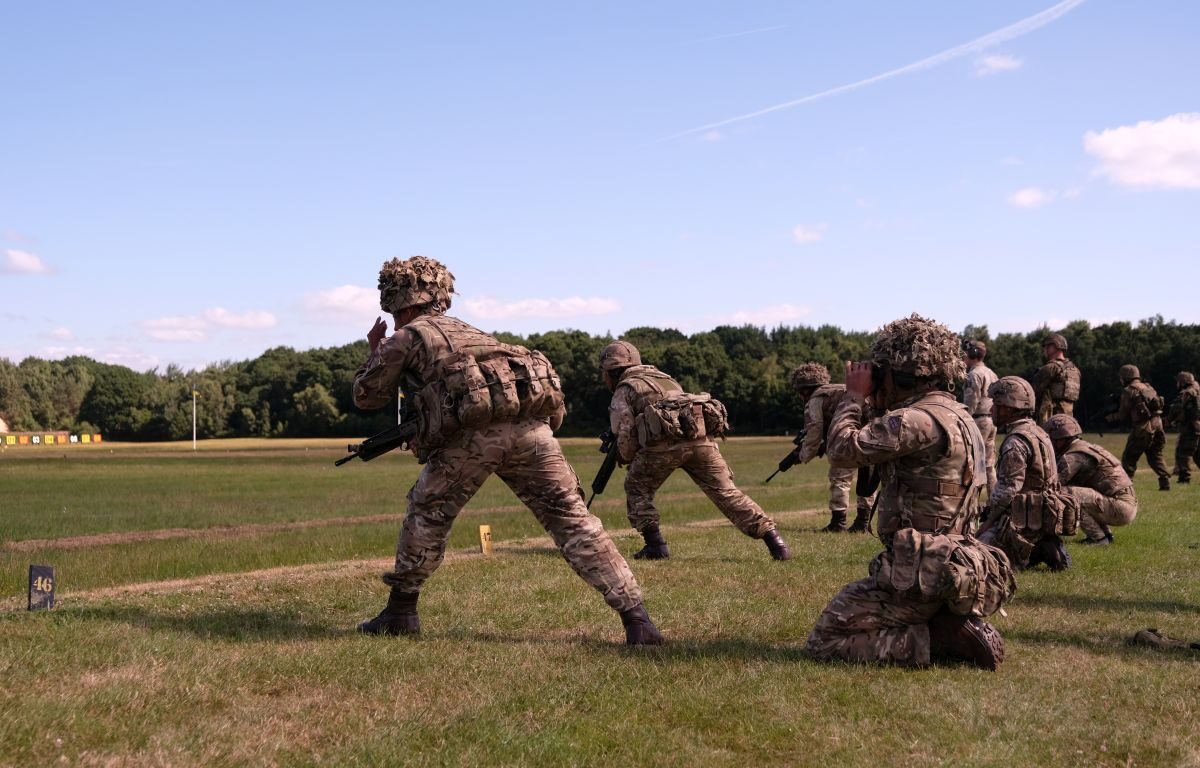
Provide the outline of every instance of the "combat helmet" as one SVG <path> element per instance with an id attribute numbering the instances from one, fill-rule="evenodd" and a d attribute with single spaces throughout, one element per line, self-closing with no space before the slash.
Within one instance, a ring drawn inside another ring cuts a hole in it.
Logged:
<path id="1" fill-rule="evenodd" d="M 440 261 L 422 256 L 414 256 L 405 260 L 395 258 L 383 264 L 379 274 L 380 307 L 384 312 L 395 313 L 407 307 L 429 305 L 436 311 L 444 311 L 451 306 L 451 295 L 454 291 L 454 276 Z"/>
<path id="2" fill-rule="evenodd" d="M 1137 366 L 1131 364 L 1121 365 L 1119 372 L 1119 378 L 1123 384 L 1127 384 L 1136 379 L 1140 379 L 1140 372 Z"/>
<path id="3" fill-rule="evenodd" d="M 909 317 L 888 323 L 879 330 L 871 348 L 872 361 L 877 364 L 888 364 L 894 372 L 904 373 L 919 379 L 929 379 L 949 384 L 965 379 L 966 369 L 962 357 L 959 337 L 945 326 L 914 313 Z"/>
<path id="4" fill-rule="evenodd" d="M 1043 427 L 1051 439 L 1055 440 L 1079 437 L 1082 433 L 1082 429 L 1079 423 L 1073 416 L 1066 414 L 1056 414 L 1046 421 Z"/>
<path id="5" fill-rule="evenodd" d="M 1043 339 L 1042 346 L 1054 345 L 1064 353 L 1068 352 L 1068 343 L 1063 335 L 1056 333 L 1049 334 Z"/>
<path id="6" fill-rule="evenodd" d="M 629 342 L 619 340 L 611 343 L 602 350 L 599 361 L 601 371 L 608 371 L 641 365 L 641 358 L 638 349 Z"/>
<path id="7" fill-rule="evenodd" d="M 1032 387 L 1025 379 L 1015 376 L 1005 376 L 992 384 L 988 390 L 988 395 L 997 404 L 1018 410 L 1032 411 L 1035 407 L 1035 395 Z"/>
<path id="8" fill-rule="evenodd" d="M 822 364 L 810 361 L 794 369 L 791 374 L 791 383 L 793 388 L 797 390 L 824 385 L 830 383 L 830 374 L 827 368 Z"/>
<path id="9" fill-rule="evenodd" d="M 1177 374 L 1177 385 L 1181 388 L 1190 387 L 1195 381 L 1195 376 L 1190 372 L 1182 371 Z"/>

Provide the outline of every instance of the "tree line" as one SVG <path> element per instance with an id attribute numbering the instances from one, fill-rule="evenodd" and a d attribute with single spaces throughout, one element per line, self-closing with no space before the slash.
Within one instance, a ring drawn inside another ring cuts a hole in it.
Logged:
<path id="1" fill-rule="evenodd" d="M 145 441 L 186 439 L 192 435 L 192 391 L 197 393 L 197 432 L 201 438 L 271 436 L 361 436 L 380 431 L 395 422 L 395 407 L 369 412 L 358 410 L 351 401 L 351 385 L 356 369 L 369 353 L 365 340 L 342 346 L 299 351 L 286 347 L 271 348 L 252 361 L 216 363 L 196 372 L 174 366 L 142 373 L 80 356 L 51 361 L 30 357 L 17 364 L 0 357 L 0 415 L 13 431 L 61 430 L 102 433 L 107 439 Z M 795 429 L 802 420 L 799 401 L 790 387 L 789 374 L 794 366 L 813 359 L 828 366 L 835 382 L 843 379 L 842 361 L 866 359 L 873 334 L 830 327 L 787 327 L 723 326 L 689 336 L 673 329 L 634 328 L 622 336 L 640 349 L 644 361 L 672 374 L 688 392 L 707 391 L 725 403 L 736 434 L 781 434 Z M 1100 410 L 1107 395 L 1120 390 L 1116 370 L 1125 362 L 1137 365 L 1148 382 L 1170 401 L 1177 372 L 1200 368 L 1200 326 L 1165 322 L 1161 316 L 1134 323 L 1118 322 L 1094 326 L 1079 320 L 1058 331 L 1069 340 L 1069 356 L 1082 371 L 1082 390 L 1076 413 L 1084 423 Z M 560 330 L 525 337 L 499 332 L 500 340 L 542 350 L 553 361 L 562 381 L 569 409 L 561 435 L 596 435 L 606 427 L 609 393 L 598 377 L 599 351 L 613 339 L 572 330 Z M 1030 376 L 1042 363 L 1042 341 L 1049 330 L 991 335 L 986 325 L 969 325 L 962 338 L 984 341 L 988 347 L 987 363 L 1000 375 Z"/>

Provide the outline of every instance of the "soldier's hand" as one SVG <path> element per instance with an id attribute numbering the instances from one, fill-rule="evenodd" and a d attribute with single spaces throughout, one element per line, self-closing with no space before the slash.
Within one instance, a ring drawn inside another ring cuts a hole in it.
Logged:
<path id="1" fill-rule="evenodd" d="M 872 364 L 868 362 L 860 362 L 846 361 L 846 391 L 857 395 L 864 400 L 872 393 Z"/>
<path id="2" fill-rule="evenodd" d="M 380 315 L 376 320 L 372 328 L 367 332 L 367 338 L 370 348 L 370 350 L 373 354 L 387 333 L 388 327 L 387 323 Z"/>

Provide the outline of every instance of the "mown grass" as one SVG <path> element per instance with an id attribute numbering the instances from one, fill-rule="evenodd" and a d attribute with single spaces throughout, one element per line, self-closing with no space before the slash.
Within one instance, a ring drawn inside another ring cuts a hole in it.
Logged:
<path id="1" fill-rule="evenodd" d="M 458 550 L 431 580 L 421 600 L 424 634 L 420 639 L 358 637 L 353 623 L 379 610 L 385 595 L 376 575 L 389 556 L 396 525 L 345 525 L 300 530 L 310 541 L 285 533 L 114 546 L 90 592 L 74 567 L 61 571 L 62 605 L 51 613 L 0 613 L 0 764 L 240 765 L 315 764 L 420 765 L 877 765 L 908 764 L 1051 765 L 1200 765 L 1200 669 L 1194 656 L 1129 648 L 1122 640 L 1144 626 L 1200 640 L 1198 491 L 1186 487 L 1161 495 L 1145 469 L 1136 477 L 1143 508 L 1134 526 L 1118 530 L 1116 547 L 1071 547 L 1076 564 L 1068 573 L 1025 572 L 1016 601 L 995 621 L 1007 639 L 1009 659 L 996 675 L 954 666 L 919 672 L 810 662 L 798 652 L 819 611 L 841 585 L 862 575 L 878 544 L 866 537 L 816 535 L 819 517 L 783 512 L 780 525 L 798 555 L 789 563 L 770 562 L 763 547 L 719 523 L 706 500 L 687 497 L 664 504 L 673 559 L 632 563 L 653 614 L 672 643 L 658 652 L 624 650 L 619 621 L 531 528 L 487 558 Z M 803 467 L 759 486 L 786 441 L 731 443 L 725 450 L 749 490 L 780 511 L 818 506 L 823 500 L 823 466 Z M 181 583 L 119 587 L 157 570 L 137 563 L 169 558 L 173 546 L 197 578 Z M 402 504 L 404 466 L 342 468 L 387 476 L 393 504 Z M 80 552 L 5 552 L 5 569 L 39 557 Z M 474 518 L 461 520 L 456 547 L 474 541 Z M 272 454 L 264 463 L 306 465 L 303 457 Z M 616 505 L 604 509 L 611 529 L 625 528 Z M 569 449 L 586 481 L 585 447 Z M 128 465 L 109 465 L 135 487 Z M 622 536 L 617 544 L 628 553 L 637 540 Z M 667 492 L 690 490 L 675 477 Z M 298 567 L 248 572 L 290 562 Z M 205 551 L 220 563 L 205 569 Z M 235 475 L 247 465 L 224 465 Z"/>

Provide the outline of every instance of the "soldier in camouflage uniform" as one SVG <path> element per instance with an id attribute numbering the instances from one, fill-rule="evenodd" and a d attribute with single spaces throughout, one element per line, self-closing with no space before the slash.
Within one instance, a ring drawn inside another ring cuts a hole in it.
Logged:
<path id="1" fill-rule="evenodd" d="M 1123 387 L 1118 413 L 1107 416 L 1110 423 L 1128 423 L 1132 427 L 1121 458 L 1123 467 L 1130 478 L 1134 476 L 1138 461 L 1144 452 L 1148 464 L 1158 477 L 1160 491 L 1170 491 L 1170 475 L 1163 458 L 1166 436 L 1162 421 L 1163 401 L 1151 385 L 1141 380 L 1137 366 L 1126 364 L 1119 369 L 1119 377 Z"/>
<path id="2" fill-rule="evenodd" d="M 1034 382 L 1034 387 L 1037 393 L 1037 424 L 1043 424 L 1053 415 L 1061 413 L 1072 415 L 1074 404 L 1079 395 L 1081 379 L 1079 370 L 1074 363 L 1065 357 L 1068 347 L 1067 340 L 1061 334 L 1051 333 L 1043 340 L 1043 352 L 1047 363 L 1037 371 Z"/>
<path id="3" fill-rule="evenodd" d="M 1137 501 L 1132 482 L 1115 456 L 1100 446 L 1081 439 L 1082 430 L 1078 422 L 1071 416 L 1060 414 L 1052 417 L 1044 427 L 1055 448 L 1060 483 L 1068 489 L 1078 503 L 1080 512 L 1079 523 L 1087 536 L 1082 543 L 1089 545 L 1109 545 L 1115 540 L 1109 526 L 1124 526 L 1132 522 L 1137 513 Z"/>
<path id="4" fill-rule="evenodd" d="M 1059 571 L 1070 567 L 1071 561 L 1059 534 L 1074 532 L 1078 517 L 1077 505 L 1060 485 L 1054 451 L 1049 436 L 1032 419 L 1035 399 L 1032 387 L 1021 377 L 1007 376 L 998 380 L 989 390 L 993 403 L 993 419 L 1006 432 L 997 463 L 997 483 L 989 497 L 988 507 L 979 534 L 981 541 L 1003 548 L 1016 568 L 1027 568 L 1043 562 L 1052 570 Z"/>
<path id="5" fill-rule="evenodd" d="M 924 667 L 936 660 L 960 660 L 993 670 L 1003 661 L 1004 645 L 998 631 L 981 619 L 998 609 L 1016 587 L 1005 555 L 970 538 L 967 523 L 977 513 L 979 492 L 986 483 L 985 448 L 973 418 L 949 392 L 965 376 L 958 337 L 942 325 L 915 315 L 883 326 L 872 345 L 872 363 L 847 363 L 846 394 L 829 427 L 827 451 L 832 465 L 844 467 L 876 466 L 881 474 L 878 507 L 878 534 L 886 548 L 872 561 L 867 578 L 845 586 L 824 609 L 806 642 L 805 651 L 813 658 Z M 865 404 L 887 412 L 863 424 Z"/>
<path id="6" fill-rule="evenodd" d="M 809 362 L 794 369 L 791 376 L 792 385 L 805 404 L 804 440 L 796 450 L 798 464 L 804 464 L 825 454 L 828 427 L 845 394 L 845 385 L 831 384 L 829 370 L 821 363 Z M 850 490 L 856 471 L 852 468 L 835 467 L 831 465 L 828 474 L 830 497 L 829 507 L 831 516 L 829 524 L 821 530 L 825 532 L 839 532 L 868 533 L 874 495 L 856 497 L 856 518 L 848 530 L 846 525 Z"/>
<path id="7" fill-rule="evenodd" d="M 387 338 L 387 323 L 379 318 L 368 334 L 371 353 L 354 377 L 353 398 L 357 407 L 371 409 L 387 406 L 402 386 L 408 403 L 414 404 L 419 431 L 412 445 L 423 468 L 407 497 L 407 509 L 399 537 L 394 569 L 382 578 L 392 589 L 387 607 L 376 617 L 360 624 L 359 631 L 372 634 L 416 634 L 421 629 L 415 605 L 422 585 L 442 562 L 452 524 L 459 512 L 491 474 L 496 473 L 533 512 L 577 574 L 598 591 L 622 619 L 628 645 L 659 644 L 664 640 L 644 609 L 640 589 L 628 565 L 595 516 L 587 511 L 577 476 L 564 457 L 552 430 L 562 422 L 563 406 L 557 378 L 542 354 L 504 343 L 444 313 L 450 307 L 454 276 L 438 261 L 418 256 L 406 260 L 394 259 L 384 264 L 379 277 L 380 307 L 393 316 L 397 331 Z"/>
<path id="8" fill-rule="evenodd" d="M 989 496 L 996 483 L 995 439 L 997 431 L 991 416 L 992 401 L 987 393 L 991 385 L 997 381 L 997 376 L 984 362 L 987 352 L 986 344 L 979 341 L 969 341 L 965 346 L 965 361 L 967 369 L 966 382 L 963 389 L 963 403 L 972 415 L 982 435 L 987 453 L 987 491 Z"/>
<path id="9" fill-rule="evenodd" d="M 633 555 L 637 559 L 667 559 L 670 553 L 660 528 L 660 515 L 654 504 L 654 494 L 676 468 L 683 468 L 718 508 L 743 534 L 764 541 L 774 560 L 790 560 L 791 553 L 772 521 L 753 500 L 735 486 L 733 475 L 714 440 L 725 430 L 724 407 L 707 395 L 689 396 L 674 379 L 652 366 L 642 364 L 639 350 L 627 341 L 616 341 L 605 347 L 600 356 L 602 378 L 613 395 L 609 408 L 610 428 L 616 439 L 620 462 L 629 466 L 625 481 L 628 519 L 645 540 L 645 547 Z M 675 434 L 662 417 L 673 414 L 678 426 L 686 421 L 688 433 Z"/>
<path id="10" fill-rule="evenodd" d="M 1168 414 L 1168 424 L 1178 424 L 1179 434 L 1175 455 L 1175 472 L 1181 485 L 1190 483 L 1190 464 L 1193 459 L 1200 468 L 1200 386 L 1192 373 L 1184 371 L 1178 374 L 1176 379 L 1178 394 L 1170 407 Z"/>

